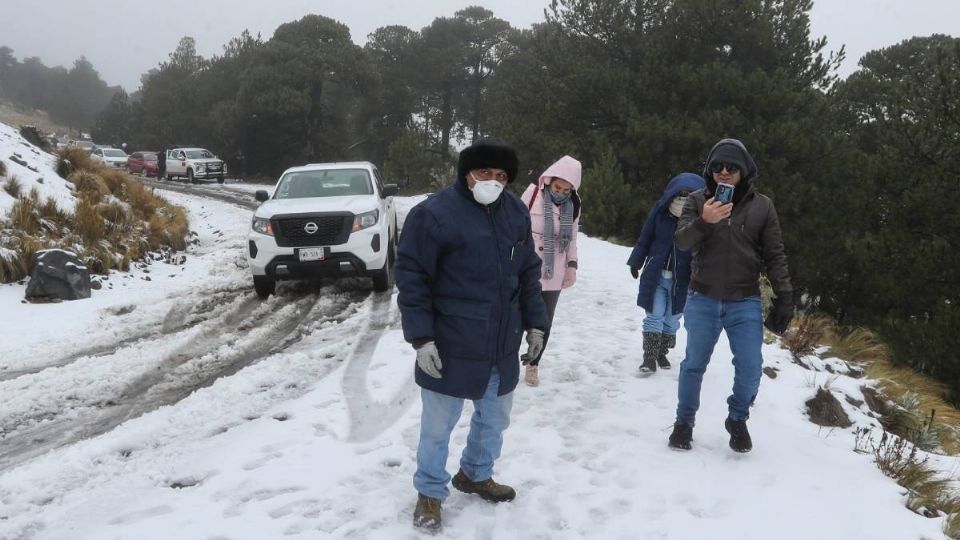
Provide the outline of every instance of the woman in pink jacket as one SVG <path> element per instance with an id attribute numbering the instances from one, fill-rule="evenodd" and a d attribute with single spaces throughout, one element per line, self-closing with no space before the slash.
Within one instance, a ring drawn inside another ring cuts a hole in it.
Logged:
<path id="1" fill-rule="evenodd" d="M 561 290 L 572 286 L 576 282 L 577 266 L 577 239 L 580 210 L 580 199 L 578 192 L 581 182 L 581 163 L 570 156 L 564 156 L 544 171 L 536 184 L 531 184 L 521 197 L 530 210 L 533 237 L 537 254 L 542 258 L 541 282 L 543 299 L 546 305 L 549 323 L 544 336 L 544 350 L 550 334 L 550 329 Z M 539 384 L 538 369 L 542 351 L 535 359 L 523 355 L 522 359 L 526 368 L 524 380 L 530 387 Z"/>

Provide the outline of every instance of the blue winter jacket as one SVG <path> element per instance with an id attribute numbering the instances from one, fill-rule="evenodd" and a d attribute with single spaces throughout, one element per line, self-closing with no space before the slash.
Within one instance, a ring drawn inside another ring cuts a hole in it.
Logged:
<path id="1" fill-rule="evenodd" d="M 672 306 L 673 314 L 681 313 L 684 309 L 690 278 L 692 256 L 690 252 L 677 248 L 674 242 L 674 234 L 679 219 L 668 212 L 673 199 L 683 191 L 692 192 L 705 188 L 705 181 L 701 176 L 691 173 L 681 173 L 670 180 L 662 196 L 653 206 L 627 263 L 632 268 L 644 267 L 640 277 L 637 304 L 647 311 L 651 310 L 656 289 L 661 278 L 661 271 L 665 269 L 673 271 Z"/>
<path id="2" fill-rule="evenodd" d="M 461 177 L 453 186 L 444 189 L 414 207 L 407 216 L 398 247 L 395 273 L 404 337 L 410 343 L 419 344 L 428 340 L 435 341 L 442 362 L 441 379 L 434 379 L 415 367 L 415 380 L 421 387 L 453 397 L 479 399 L 485 392 L 493 367 L 497 368 L 500 380 L 498 396 L 514 391 L 519 379 L 519 351 L 525 328 L 546 328 L 547 320 L 540 284 L 541 260 L 534 251 L 530 218 L 526 207 L 515 194 L 506 191 L 491 205 L 480 205 L 475 200 Z"/>

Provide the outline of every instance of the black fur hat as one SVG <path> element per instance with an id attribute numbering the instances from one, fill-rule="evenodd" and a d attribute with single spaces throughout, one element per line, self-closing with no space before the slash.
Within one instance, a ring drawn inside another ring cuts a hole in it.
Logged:
<path id="1" fill-rule="evenodd" d="M 519 164 L 516 152 L 502 140 L 495 138 L 484 138 L 475 142 L 460 152 L 458 162 L 458 179 L 464 179 L 470 170 L 484 168 L 495 168 L 502 169 L 507 173 L 508 183 L 513 182 L 517 175 Z"/>

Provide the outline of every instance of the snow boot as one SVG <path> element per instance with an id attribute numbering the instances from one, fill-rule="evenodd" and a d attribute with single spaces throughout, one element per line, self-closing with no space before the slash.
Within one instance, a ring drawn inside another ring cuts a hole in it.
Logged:
<path id="1" fill-rule="evenodd" d="M 725 422 L 725 427 L 730 436 L 729 445 L 732 450 L 741 453 L 745 453 L 751 451 L 752 447 L 752 441 L 746 425 L 746 420 L 734 420 L 728 417 Z"/>
<path id="2" fill-rule="evenodd" d="M 671 448 L 681 450 L 689 450 L 693 448 L 691 443 L 693 426 L 685 422 L 676 422 L 674 425 L 673 431 L 669 437 L 668 446 Z"/>
<path id="3" fill-rule="evenodd" d="M 666 334 L 661 334 L 661 339 L 659 353 L 657 360 L 658 367 L 661 369 L 671 369 L 671 364 L 667 358 L 668 351 L 676 346 L 676 335 Z"/>
<path id="4" fill-rule="evenodd" d="M 478 495 L 485 500 L 496 503 L 512 501 L 516 497 L 516 492 L 512 487 L 495 482 L 492 478 L 478 482 L 472 481 L 461 468 L 452 480 L 452 485 L 461 492 Z"/>
<path id="5" fill-rule="evenodd" d="M 525 374 L 524 379 L 525 383 L 529 386 L 534 387 L 538 386 L 539 382 L 538 371 L 538 365 L 527 365 L 525 368 Z"/>
<path id="6" fill-rule="evenodd" d="M 654 373 L 657 368 L 657 360 L 660 353 L 662 334 L 651 332 L 643 332 L 643 362 L 639 368 L 640 374 L 647 375 Z"/>
<path id="7" fill-rule="evenodd" d="M 440 499 L 430 498 L 418 493 L 418 499 L 414 513 L 413 520 L 414 527 L 421 529 L 427 532 L 435 533 L 440 531 L 442 527 L 441 515 L 442 509 L 442 502 Z"/>

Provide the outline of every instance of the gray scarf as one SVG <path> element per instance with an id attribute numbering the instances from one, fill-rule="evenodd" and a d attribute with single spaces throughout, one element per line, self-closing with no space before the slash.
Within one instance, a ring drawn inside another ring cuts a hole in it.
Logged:
<path id="1" fill-rule="evenodd" d="M 566 252 L 572 239 L 572 230 L 574 206 L 570 194 L 564 195 L 555 194 L 548 186 L 543 187 L 544 233 L 543 237 L 544 261 L 543 277 L 550 280 L 554 274 L 554 255 L 555 251 L 554 240 L 554 230 L 553 212 L 555 205 L 560 207 L 560 213 L 559 252 Z"/>

